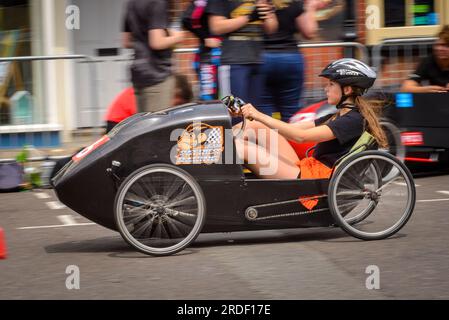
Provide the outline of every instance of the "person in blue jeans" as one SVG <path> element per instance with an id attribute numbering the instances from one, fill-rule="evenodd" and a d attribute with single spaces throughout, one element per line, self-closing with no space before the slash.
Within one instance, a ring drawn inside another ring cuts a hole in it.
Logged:
<path id="1" fill-rule="evenodd" d="M 263 79 L 261 71 L 264 33 L 274 33 L 277 29 L 277 22 L 273 7 L 267 0 L 209 0 L 207 11 L 209 18 L 209 23 L 212 34 L 223 36 L 221 63 L 219 71 L 220 98 L 230 95 L 237 96 L 244 100 L 259 105 Z"/>
<path id="2" fill-rule="evenodd" d="M 318 29 L 318 24 L 316 20 L 316 11 L 321 4 L 321 1 L 315 0 L 302 1 L 298 0 L 272 0 L 276 10 L 276 14 L 278 22 L 278 29 L 276 33 L 270 35 L 266 34 L 264 47 L 262 72 L 263 76 L 262 91 L 258 108 L 261 112 L 271 116 L 278 117 L 283 121 L 287 122 L 298 110 L 304 82 L 304 59 L 297 46 L 298 42 L 294 33 L 300 32 L 304 38 L 311 39 L 315 36 Z"/>
<path id="3" fill-rule="evenodd" d="M 207 12 L 208 0 L 192 0 L 190 4 L 182 15 L 182 23 L 184 28 L 192 33 L 199 39 L 200 45 L 194 56 L 193 67 L 198 76 L 199 88 L 199 100 L 206 101 L 215 100 L 219 99 L 218 70 L 220 65 L 221 51 L 221 45 L 222 39 L 212 34 L 209 27 L 208 16 Z"/>

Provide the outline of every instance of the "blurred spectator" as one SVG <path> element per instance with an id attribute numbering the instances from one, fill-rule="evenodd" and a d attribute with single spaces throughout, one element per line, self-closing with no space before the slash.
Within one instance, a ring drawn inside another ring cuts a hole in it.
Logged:
<path id="1" fill-rule="evenodd" d="M 105 117 L 107 125 L 106 129 L 106 133 L 110 132 L 117 124 L 129 117 L 137 113 L 136 106 L 136 99 L 135 95 L 134 88 L 130 87 L 124 90 L 120 93 L 109 107 Z"/>
<path id="2" fill-rule="evenodd" d="M 266 0 L 254 0 L 250 1 L 238 0 L 210 0 L 209 4 L 207 8 L 207 12 L 210 16 L 209 23 L 212 33 L 224 36 L 222 47 L 221 65 L 219 69 L 219 73 L 220 97 L 232 94 L 258 106 L 263 80 L 261 70 L 262 59 L 261 54 L 263 47 L 263 37 L 264 31 L 271 34 L 277 30 L 277 20 L 272 5 L 268 4 Z"/>
<path id="3" fill-rule="evenodd" d="M 106 133 L 108 133 L 119 123 L 129 117 L 137 113 L 137 109 L 134 88 L 130 87 L 122 91 L 116 98 L 108 108 L 105 118 L 107 124 Z M 192 87 L 186 75 L 176 74 L 174 77 L 175 81 L 175 89 L 170 106 L 176 106 L 188 103 L 193 101 L 193 94 Z"/>
<path id="4" fill-rule="evenodd" d="M 177 106 L 185 104 L 190 103 L 192 102 L 194 97 L 192 87 L 186 75 L 176 74 L 175 77 L 175 92 L 171 106 Z"/>
<path id="5" fill-rule="evenodd" d="M 209 0 L 193 0 L 184 13 L 182 19 L 183 27 L 193 33 L 200 41 L 200 46 L 194 60 L 194 68 L 198 75 L 199 85 L 199 99 L 207 101 L 210 100 L 215 100 L 219 98 L 218 91 L 218 68 L 220 64 L 221 49 L 220 48 L 222 40 L 211 33 L 209 27 L 207 10 L 206 10 Z"/>
<path id="6" fill-rule="evenodd" d="M 134 49 L 135 55 L 133 63 L 131 67 L 131 76 L 137 99 L 138 112 L 152 112 L 164 109 L 170 104 L 175 84 L 175 81 L 172 75 L 172 64 L 171 59 L 174 46 L 182 41 L 184 36 L 182 31 L 168 30 L 169 24 L 168 1 L 164 0 L 131 0 L 127 3 L 126 12 L 124 18 L 123 41 L 123 47 Z"/>
<path id="7" fill-rule="evenodd" d="M 310 0 L 306 1 L 294 0 L 273 0 L 274 5 L 279 26 L 276 33 L 269 35 L 265 35 L 265 51 L 263 55 L 264 64 L 262 70 L 264 78 L 264 83 L 259 110 L 268 115 L 272 116 L 276 113 L 280 113 L 282 121 L 287 122 L 298 110 L 303 86 L 304 76 L 304 59 L 297 46 L 298 42 L 295 35 L 296 32 L 300 32 L 304 38 L 311 39 L 316 35 L 318 28 L 318 24 L 316 20 L 316 11 L 322 0 Z"/>
<path id="8" fill-rule="evenodd" d="M 401 91 L 415 93 L 435 93 L 442 92 L 440 93 L 448 92 L 449 88 L 449 25 L 446 25 L 438 35 L 438 39 L 433 47 L 433 54 L 421 61 L 416 71 L 410 75 L 409 79 L 404 81 Z"/>

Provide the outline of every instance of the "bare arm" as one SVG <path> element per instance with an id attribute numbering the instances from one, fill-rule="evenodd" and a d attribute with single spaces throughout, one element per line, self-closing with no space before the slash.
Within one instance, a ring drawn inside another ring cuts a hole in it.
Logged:
<path id="1" fill-rule="evenodd" d="M 315 10 L 311 10 L 311 11 L 306 12 L 296 18 L 296 21 L 297 27 L 300 32 L 304 37 L 305 38 L 310 40 L 311 39 L 315 38 L 317 35 L 318 28 L 318 24 L 315 17 L 316 12 Z"/>
<path id="2" fill-rule="evenodd" d="M 182 41 L 184 37 L 183 32 L 170 30 L 168 36 L 166 30 L 162 29 L 153 29 L 148 32 L 149 44 L 151 49 L 156 50 L 163 50 L 171 48 Z"/>
<path id="3" fill-rule="evenodd" d="M 448 92 L 448 89 L 440 86 L 422 86 L 417 82 L 413 80 L 405 80 L 402 85 L 401 90 L 402 92 L 417 93 L 444 93 Z"/>
<path id="4" fill-rule="evenodd" d="M 262 18 L 263 22 L 263 26 L 265 33 L 270 34 L 277 32 L 279 25 L 277 17 L 275 13 L 274 7 L 270 4 L 267 3 L 266 0 L 261 0 L 257 5 L 257 9 L 259 13 L 259 16 Z"/>
<path id="5" fill-rule="evenodd" d="M 301 121 L 303 122 L 299 122 L 291 124 L 293 126 L 300 129 L 310 129 L 315 127 L 315 122 L 313 121 Z"/>
<path id="6" fill-rule="evenodd" d="M 273 14 L 273 15 L 264 20 L 264 31 L 268 34 L 272 34 L 278 31 L 278 21 L 276 17 L 277 16 Z"/>
<path id="7" fill-rule="evenodd" d="M 308 0 L 304 6 L 304 13 L 300 15 L 300 16 L 296 18 L 296 24 L 298 29 L 303 36 L 307 39 L 312 39 L 316 37 L 319 28 L 318 23 L 316 19 L 316 14 L 317 8 L 320 4 L 320 1 L 312 0 Z"/>
<path id="8" fill-rule="evenodd" d="M 258 120 L 266 125 L 271 128 L 278 130 L 280 134 L 286 138 L 287 140 L 294 141 L 298 143 L 311 142 L 320 142 L 332 140 L 336 138 L 335 136 L 329 127 L 325 125 L 323 126 L 313 127 L 305 129 L 284 122 L 273 118 L 267 115 L 261 115 Z"/>
<path id="9" fill-rule="evenodd" d="M 122 35 L 122 47 L 127 49 L 131 49 L 132 47 L 132 34 L 129 32 L 123 32 Z"/>
<path id="10" fill-rule="evenodd" d="M 248 24 L 249 20 L 248 16 L 241 16 L 234 18 L 228 19 L 223 16 L 216 16 L 212 15 L 209 19 L 210 28 L 213 34 L 220 35 L 227 34 L 235 31 L 239 29 Z"/>
<path id="11" fill-rule="evenodd" d="M 300 126 L 287 123 L 273 118 L 258 111 L 252 104 L 247 104 L 241 108 L 241 112 L 245 118 L 259 121 L 270 128 L 278 131 L 280 135 L 284 136 L 287 140 L 294 141 L 298 143 L 311 142 L 320 142 L 332 140 L 336 138 L 333 132 L 328 126 L 324 125 L 316 127 L 314 123 L 309 121 Z"/>

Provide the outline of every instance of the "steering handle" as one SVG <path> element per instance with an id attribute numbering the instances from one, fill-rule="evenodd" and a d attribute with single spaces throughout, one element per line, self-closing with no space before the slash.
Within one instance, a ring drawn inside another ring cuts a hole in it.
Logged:
<path id="1" fill-rule="evenodd" d="M 237 114 L 241 116 L 243 120 L 242 121 L 242 126 L 238 133 L 234 136 L 237 138 L 241 136 L 245 130 L 246 126 L 246 118 L 242 115 L 241 110 L 241 108 L 247 103 L 240 98 L 232 96 L 227 96 L 221 100 L 223 103 L 231 113 L 232 114 Z M 253 121 L 253 119 L 248 118 L 248 120 Z"/>
<path id="2" fill-rule="evenodd" d="M 243 99 L 236 97 L 232 96 L 228 96 L 224 98 L 223 97 L 222 101 L 229 110 L 234 114 L 241 114 L 241 109 L 246 103 Z M 248 120 L 252 121 L 255 119 L 249 118 L 248 119 Z M 245 117 L 242 118 L 245 120 Z"/>

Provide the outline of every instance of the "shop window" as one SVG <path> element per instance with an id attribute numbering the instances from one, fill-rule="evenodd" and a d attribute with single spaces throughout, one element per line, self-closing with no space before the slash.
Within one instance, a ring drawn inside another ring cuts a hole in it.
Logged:
<path id="1" fill-rule="evenodd" d="M 5 57 L 30 55 L 31 50 L 30 14 L 28 1 L 22 0 L 2 0 L 0 7 L 0 57 Z M 14 119 L 15 103 L 19 96 L 17 93 L 27 93 L 32 92 L 30 64 L 16 62 L 0 62 L 0 124 L 12 124 Z"/>
<path id="2" fill-rule="evenodd" d="M 416 0 L 412 1 L 400 0 L 384 1 L 384 26 L 387 27 L 424 26 L 422 25 L 434 25 L 438 24 L 438 20 L 439 15 L 436 11 L 435 0 Z"/>

